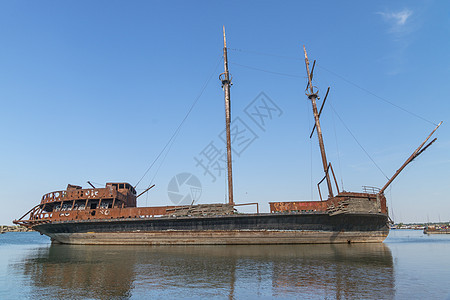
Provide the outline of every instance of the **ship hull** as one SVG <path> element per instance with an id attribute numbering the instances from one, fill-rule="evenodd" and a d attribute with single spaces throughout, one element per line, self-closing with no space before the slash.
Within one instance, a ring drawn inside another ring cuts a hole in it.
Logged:
<path id="1" fill-rule="evenodd" d="M 238 244 L 312 244 L 381 242 L 388 236 L 387 216 L 383 214 L 343 214 L 332 216 L 325 214 L 300 214 L 296 213 L 276 214 L 240 215 L 213 217 L 195 217 L 124 219 L 74 221 L 54 222 L 45 224 L 35 225 L 34 229 L 50 237 L 52 241 L 67 244 L 117 244 L 178 245 L 199 244 L 209 245 Z"/>

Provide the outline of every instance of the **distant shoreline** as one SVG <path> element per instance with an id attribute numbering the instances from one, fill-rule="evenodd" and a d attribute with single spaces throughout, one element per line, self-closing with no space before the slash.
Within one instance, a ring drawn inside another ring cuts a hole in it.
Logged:
<path id="1" fill-rule="evenodd" d="M 35 231 L 33 230 L 22 226 L 16 225 L 0 225 L 0 234 L 2 234 L 8 232 L 26 232 Z"/>

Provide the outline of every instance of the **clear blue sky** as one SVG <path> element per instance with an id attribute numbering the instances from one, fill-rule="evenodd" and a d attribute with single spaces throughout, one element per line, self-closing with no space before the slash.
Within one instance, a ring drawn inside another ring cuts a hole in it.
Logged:
<path id="1" fill-rule="evenodd" d="M 157 163 L 137 188 L 142 189 L 153 181 L 157 186 L 139 201 L 139 205 L 171 205 L 167 192 L 171 177 L 183 172 L 193 173 L 200 180 L 203 190 L 199 203 L 224 202 L 226 190 L 225 175 L 217 176 L 215 183 L 193 160 L 211 143 L 223 147 L 219 136 L 224 128 L 223 93 L 217 76 L 222 72 L 222 25 L 226 26 L 232 77 L 232 117 L 238 118 L 252 130 L 254 140 L 234 159 L 235 202 L 260 202 L 263 212 L 268 210 L 267 202 L 274 201 L 318 199 L 316 184 L 323 176 L 316 137 L 309 139 L 313 121 L 310 104 L 303 93 L 306 84 L 302 45 L 306 45 L 310 58 L 317 59 L 315 82 L 322 96 L 329 85 L 331 90 L 322 118 L 327 153 L 345 190 L 360 191 L 362 185 L 383 186 L 387 179 L 361 149 L 342 123 L 341 119 L 384 173 L 390 177 L 433 128 L 431 123 L 445 122 L 437 132 L 438 142 L 405 170 L 386 193 L 394 221 L 410 222 L 450 220 L 450 198 L 448 190 L 450 176 L 450 83 L 450 4 L 444 1 L 178 1 L 1 1 L 0 6 L 0 136 L 1 224 L 8 224 L 40 201 L 41 196 L 47 192 L 64 189 L 69 182 L 87 187 L 86 180 L 103 184 L 109 181 L 125 181 L 135 184 L 166 144 L 210 78 L 203 93 L 193 108 L 161 166 Z M 280 109 L 261 129 L 245 114 L 246 108 L 263 91 Z"/>

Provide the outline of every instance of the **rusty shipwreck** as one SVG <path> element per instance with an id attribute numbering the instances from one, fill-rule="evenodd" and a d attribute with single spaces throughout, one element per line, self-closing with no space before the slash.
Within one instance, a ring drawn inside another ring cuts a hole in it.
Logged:
<path id="1" fill-rule="evenodd" d="M 125 182 L 107 183 L 105 187 L 84 189 L 78 186 L 68 185 L 66 190 L 52 192 L 44 195 L 39 203 L 23 216 L 12 222 L 35 230 L 50 237 L 53 242 L 73 244 L 270 244 L 331 243 L 382 242 L 389 233 L 389 218 L 384 191 L 405 167 L 433 143 L 436 139 L 426 144 L 439 125 L 433 131 L 381 189 L 373 188 L 365 188 L 363 192 L 340 192 L 331 163 L 327 161 L 319 117 L 326 99 L 325 95 L 320 111 L 317 107 L 318 91 L 312 84 L 313 66 L 311 71 L 306 49 L 304 49 L 306 67 L 308 80 L 306 92 L 308 99 L 311 103 L 315 122 L 314 127 L 318 137 L 324 173 L 324 177 L 318 184 L 320 201 L 270 202 L 270 213 L 260 213 L 246 214 L 236 213 L 235 206 L 246 204 L 236 204 L 233 199 L 231 144 L 230 139 L 230 95 L 231 77 L 228 70 L 227 49 L 224 31 L 224 72 L 219 76 L 225 94 L 228 184 L 228 202 L 224 204 L 204 204 L 185 206 L 137 207 L 136 201 L 139 196 L 132 185 Z M 323 199 L 319 185 L 325 179 L 328 191 L 328 199 Z"/>

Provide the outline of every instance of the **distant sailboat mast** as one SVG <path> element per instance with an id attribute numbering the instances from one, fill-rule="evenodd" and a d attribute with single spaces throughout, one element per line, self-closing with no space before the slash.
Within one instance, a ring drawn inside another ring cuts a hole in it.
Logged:
<path id="1" fill-rule="evenodd" d="M 231 77 L 228 70 L 227 50 L 225 33 L 225 29 L 223 26 L 223 34 L 224 46 L 223 50 L 224 64 L 224 73 L 220 74 L 219 78 L 221 81 L 225 96 L 226 127 L 227 151 L 227 159 L 228 181 L 228 202 L 230 205 L 234 205 L 233 196 L 232 164 L 231 144 L 230 123 L 231 118 L 230 99 L 230 86 L 232 85 L 231 81 Z"/>

